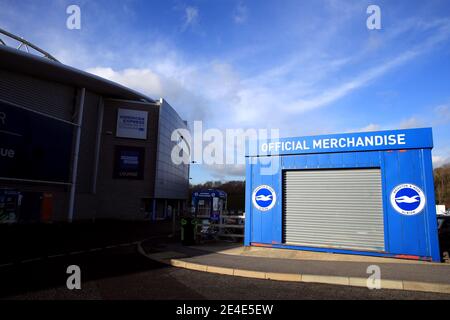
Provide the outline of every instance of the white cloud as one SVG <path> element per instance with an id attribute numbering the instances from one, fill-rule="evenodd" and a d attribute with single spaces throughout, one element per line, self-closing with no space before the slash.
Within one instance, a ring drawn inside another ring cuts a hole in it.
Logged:
<path id="1" fill-rule="evenodd" d="M 405 129 L 427 127 L 435 127 L 447 124 L 450 120 L 450 104 L 441 104 L 435 107 L 425 106 L 423 107 L 424 113 L 406 118 L 397 123 L 385 123 L 384 125 L 371 123 L 361 128 L 347 130 L 347 132 L 363 132 L 367 131 L 388 130 L 399 129 L 397 128 Z M 433 110 L 431 112 L 427 110 Z"/>
<path id="2" fill-rule="evenodd" d="M 165 70 L 171 67 L 163 64 L 161 65 L 156 65 L 154 69 L 147 68 L 139 69 L 126 69 L 117 71 L 110 68 L 95 67 L 87 69 L 86 71 L 136 90 L 154 98 L 163 97 L 172 105 L 176 108 L 181 117 L 190 121 L 197 120 L 203 120 L 211 116 L 208 106 L 208 101 L 203 97 L 190 90 L 184 83 L 181 76 L 177 79 L 160 73 L 156 70 L 160 69 Z M 179 72 L 182 72 L 180 68 Z"/>
<path id="3" fill-rule="evenodd" d="M 208 165 L 210 166 L 205 166 L 205 170 L 206 168 L 213 178 L 223 181 L 224 181 L 230 178 L 228 177 L 239 178 L 243 178 L 245 175 L 245 165 Z"/>
<path id="4" fill-rule="evenodd" d="M 159 38 L 150 44 L 130 38 L 126 46 L 119 52 L 108 50 L 106 45 L 93 49 L 76 42 L 64 41 L 64 35 L 52 34 L 50 51 L 56 50 L 55 55 L 63 61 L 75 66 L 93 70 L 102 67 L 100 75 L 130 86 L 151 96 L 163 96 L 182 113 L 191 109 L 196 112 L 186 112 L 186 117 L 193 115 L 203 118 L 208 112 L 208 120 L 214 125 L 256 126 L 259 122 L 255 117 L 267 119 L 267 126 L 284 127 L 292 127 L 297 126 L 291 119 L 301 113 L 330 105 L 416 57 L 432 48 L 442 41 L 447 40 L 450 32 L 450 20 L 439 20 L 421 24 L 416 20 L 402 24 L 393 30 L 387 30 L 383 40 L 392 43 L 412 31 L 425 30 L 428 38 L 419 44 L 413 43 L 410 50 L 398 50 L 399 54 L 392 53 L 382 62 L 369 59 L 368 54 L 380 48 L 379 40 L 377 46 L 344 52 L 329 47 L 330 40 L 340 36 L 344 22 L 354 18 L 354 13 L 360 11 L 360 5 L 343 5 L 329 0 L 328 7 L 336 21 L 326 21 L 337 28 L 322 32 L 317 24 L 310 27 L 318 30 L 313 40 L 298 53 L 278 64 L 265 64 L 261 70 L 257 70 L 246 76 L 236 64 L 223 61 L 184 61 L 180 59 L 178 50 L 163 45 L 157 54 L 153 53 L 155 46 L 159 46 Z M 186 28 L 199 22 L 199 9 L 192 6 L 176 8 L 183 11 L 183 18 Z M 247 15 L 247 9 L 241 1 L 236 7 L 234 16 L 240 21 Z M 116 63 L 124 64 L 123 56 L 127 57 L 128 66 L 118 67 Z M 312 22 L 323 24 L 323 20 L 313 18 Z"/>
<path id="5" fill-rule="evenodd" d="M 364 132 L 377 131 L 388 130 L 405 129 L 418 128 L 425 127 L 427 123 L 414 117 L 411 117 L 406 119 L 402 120 L 398 123 L 387 123 L 382 125 L 380 124 L 375 123 L 371 123 L 366 126 L 360 128 L 347 130 L 347 132 Z"/>
<path id="6" fill-rule="evenodd" d="M 450 164 L 450 155 L 443 156 L 441 155 L 433 155 L 432 157 L 433 167 L 436 168 L 440 167 L 447 164 Z"/>
<path id="7" fill-rule="evenodd" d="M 310 110 L 326 106 L 348 95 L 358 89 L 381 77 L 387 73 L 419 56 L 428 52 L 443 42 L 448 40 L 450 35 L 450 19 L 446 19 L 423 24 L 416 20 L 410 23 L 404 23 L 387 34 L 386 41 L 394 41 L 405 34 L 416 31 L 418 25 L 421 29 L 432 33 L 426 39 L 417 44 L 413 45 L 411 49 L 405 50 L 396 56 L 395 55 L 388 58 L 383 63 L 370 67 L 346 81 L 335 86 L 327 87 L 322 86 L 319 81 L 315 81 L 311 89 L 312 93 L 307 94 L 288 105 L 287 110 L 293 113 L 301 113 Z M 360 60 L 370 52 L 370 46 L 344 59 L 337 59 L 334 61 L 335 69 L 329 67 L 334 64 L 329 64 L 321 69 L 313 70 L 312 74 L 320 80 L 323 75 L 329 76 L 331 72 L 340 70 L 343 66 L 353 64 Z M 290 61 L 285 66 L 279 67 L 278 70 L 293 69 Z M 312 66 L 320 66 L 316 61 Z M 311 72 L 305 72 L 308 78 Z M 320 51 L 315 48 L 316 55 Z M 371 49 L 378 49 L 378 46 Z"/>
<path id="8" fill-rule="evenodd" d="M 418 128 L 423 127 L 425 126 L 423 122 L 415 117 L 411 117 L 402 121 L 399 126 L 402 129 Z"/>
<path id="9" fill-rule="evenodd" d="M 412 116 L 411 118 L 401 121 L 400 124 L 381 125 L 379 124 L 370 124 L 362 128 L 349 130 L 347 132 L 351 133 L 352 132 L 365 132 L 387 130 L 394 130 L 398 128 L 406 129 L 422 127 L 422 123 Z M 450 163 L 450 150 L 447 148 L 434 148 L 433 153 L 432 160 L 434 168 L 437 168 Z"/>
<path id="10" fill-rule="evenodd" d="M 241 2 L 239 2 L 239 3 L 235 9 L 234 12 L 233 17 L 233 21 L 237 24 L 241 24 L 245 22 L 246 22 L 248 15 L 248 10 L 246 6 Z"/>
<path id="11" fill-rule="evenodd" d="M 116 72 L 111 68 L 105 68 L 97 67 L 95 68 L 91 68 L 87 70 L 89 72 L 99 76 L 105 78 L 141 92 L 146 93 L 151 95 L 162 96 L 164 91 L 163 86 L 163 79 L 157 74 L 151 70 L 147 69 L 126 69 L 120 72 Z"/>
<path id="12" fill-rule="evenodd" d="M 300 113 L 325 106 L 330 104 L 348 95 L 354 91 L 366 85 L 370 82 L 380 77 L 394 68 L 410 60 L 419 54 L 419 51 L 408 51 L 388 60 L 383 64 L 373 67 L 367 71 L 363 72 L 351 79 L 335 87 L 326 88 L 316 95 L 313 95 L 307 98 L 298 100 L 290 104 L 287 109 L 293 113 Z"/>
<path id="13" fill-rule="evenodd" d="M 448 39 L 450 29 L 446 28 L 447 24 L 441 24 L 439 29 L 426 40 L 401 53 L 394 55 L 378 64 L 368 61 L 363 64 L 368 67 L 334 86 L 324 85 L 331 75 L 338 75 L 343 68 L 351 66 L 367 53 L 363 51 L 345 57 L 324 53 L 317 55 L 321 50 L 320 43 L 301 54 L 280 64 L 266 68 L 246 78 L 232 64 L 216 60 L 203 62 L 183 61 L 175 50 L 170 54 L 150 59 L 151 65 L 138 69 L 113 70 L 109 69 L 97 69 L 92 72 L 144 92 L 151 96 L 163 96 L 189 121 L 203 119 L 211 127 L 226 128 L 231 126 L 247 128 L 260 126 L 258 119 L 264 118 L 264 126 L 283 129 L 298 128 L 297 123 L 291 119 L 307 111 L 327 106 L 380 78 L 387 73 L 427 52 L 443 41 Z M 423 124 L 414 117 L 403 120 L 400 124 L 401 128 L 419 127 Z M 217 168 L 208 168 L 213 173 L 219 175 L 228 172 L 232 175 L 236 168 L 224 166 Z M 368 131 L 381 130 L 384 126 L 372 123 L 366 127 L 350 131 Z M 186 13 L 186 22 L 193 23 L 198 19 L 198 11 L 193 10 L 190 14 Z M 436 111 L 447 115 L 448 105 L 436 107 Z M 302 128 L 314 129 L 312 124 L 303 124 Z M 397 123 L 389 128 L 399 128 Z M 296 79 L 289 82 L 285 79 Z M 402 36 L 403 32 L 396 36 Z"/>
<path id="14" fill-rule="evenodd" d="M 292 117 L 299 119 L 297 114 L 328 105 L 382 76 L 386 73 L 424 53 L 435 41 L 423 46 L 404 52 L 382 64 L 369 68 L 353 78 L 335 87 L 323 87 L 321 83 L 331 74 L 335 74 L 342 68 L 352 63 L 359 56 L 339 57 L 315 57 L 308 53 L 289 60 L 285 63 L 268 69 L 244 79 L 232 64 L 217 60 L 204 62 L 184 61 L 175 50 L 169 55 L 151 57 L 149 65 L 142 68 L 115 70 L 111 68 L 94 68 L 89 71 L 143 92 L 153 97 L 165 97 L 186 120 L 205 120 L 205 126 L 223 128 L 237 127 L 248 128 L 257 128 L 262 124 L 257 120 L 263 118 L 265 128 L 281 128 L 283 133 L 295 127 L 294 134 L 299 134 L 298 124 Z M 389 126 L 383 126 L 373 123 L 353 131 L 371 131 L 401 127 L 403 128 L 418 127 L 422 125 L 414 116 Z M 243 169 L 232 166 L 205 167 L 215 177 L 243 174 Z M 302 123 L 302 134 L 320 133 L 313 123 Z M 448 111 L 445 105 L 435 109 L 442 113 Z M 296 81 L 290 82 L 285 80 L 286 77 L 295 77 Z M 295 70 L 300 70 L 305 73 L 297 74 Z"/>
<path id="15" fill-rule="evenodd" d="M 184 13 L 184 24 L 183 28 L 184 30 L 196 24 L 197 24 L 199 17 L 199 12 L 198 8 L 189 6 L 185 8 Z"/>
<path id="16" fill-rule="evenodd" d="M 337 54 L 329 53 L 322 47 L 322 40 L 315 45 L 308 46 L 308 49 L 297 56 L 277 66 L 267 68 L 260 73 L 241 81 L 239 89 L 236 93 L 239 102 L 231 107 L 235 122 L 245 125 L 251 125 L 257 122 L 255 115 L 260 119 L 265 119 L 268 127 L 273 126 L 288 130 L 292 128 L 299 128 L 293 117 L 297 117 L 305 112 L 328 106 L 345 97 L 357 90 L 381 78 L 389 72 L 412 61 L 422 55 L 430 51 L 450 37 L 450 20 L 443 20 L 436 23 L 427 25 L 425 39 L 419 42 L 414 42 L 406 49 L 392 53 L 390 57 L 385 54 L 383 62 L 366 58 L 370 53 L 369 49 L 358 50 L 353 54 L 341 57 Z M 415 32 L 416 25 L 411 23 L 407 28 L 399 28 L 390 33 L 387 41 L 395 42 L 409 32 Z M 407 119 L 402 126 L 421 126 L 421 122 Z M 348 69 L 343 80 L 339 81 L 333 81 L 334 77 L 342 79 L 341 71 L 344 67 Z M 362 71 L 353 71 L 355 64 L 363 65 Z M 329 81 L 335 84 L 329 85 Z M 303 124 L 303 128 L 309 124 Z M 349 76 L 354 73 L 353 77 Z"/>
<path id="17" fill-rule="evenodd" d="M 377 131 L 381 130 L 381 126 L 378 124 L 374 124 L 372 123 L 364 127 L 355 130 L 351 130 L 348 132 L 366 132 Z"/>
<path id="18" fill-rule="evenodd" d="M 450 121 L 450 104 L 444 104 L 440 105 L 435 108 L 434 109 L 436 116 L 436 123 L 439 124 L 445 124 Z"/>

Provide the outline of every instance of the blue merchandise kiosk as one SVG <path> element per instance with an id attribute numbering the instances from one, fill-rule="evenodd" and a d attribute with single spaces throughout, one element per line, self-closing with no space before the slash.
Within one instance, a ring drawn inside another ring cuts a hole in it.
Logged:
<path id="1" fill-rule="evenodd" d="M 249 143 L 246 158 L 246 206 L 245 245 L 295 249 L 440 261 L 436 216 L 432 161 L 433 138 L 431 128 L 344 134 L 262 140 Z"/>

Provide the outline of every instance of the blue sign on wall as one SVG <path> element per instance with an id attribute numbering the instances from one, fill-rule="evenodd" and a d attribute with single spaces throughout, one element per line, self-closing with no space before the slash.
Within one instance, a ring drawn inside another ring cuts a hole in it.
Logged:
<path id="1" fill-rule="evenodd" d="M 144 176 L 144 165 L 145 149 L 141 147 L 121 146 L 116 146 L 115 155 L 114 178 L 119 179 L 127 179 L 142 180 Z"/>

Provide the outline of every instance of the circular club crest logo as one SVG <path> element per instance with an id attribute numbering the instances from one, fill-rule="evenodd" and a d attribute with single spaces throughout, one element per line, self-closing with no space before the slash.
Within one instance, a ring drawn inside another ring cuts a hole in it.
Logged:
<path id="1" fill-rule="evenodd" d="M 414 215 L 420 213 L 424 209 L 426 201 L 425 194 L 420 188 L 415 185 L 411 184 L 401 184 L 394 188 L 391 193 L 391 204 L 395 210 L 401 214 L 406 215 Z"/>
<path id="2" fill-rule="evenodd" d="M 276 194 L 273 188 L 267 185 L 261 185 L 254 190 L 252 196 L 252 201 L 255 208 L 261 211 L 266 211 L 271 210 L 274 206 L 276 202 Z"/>

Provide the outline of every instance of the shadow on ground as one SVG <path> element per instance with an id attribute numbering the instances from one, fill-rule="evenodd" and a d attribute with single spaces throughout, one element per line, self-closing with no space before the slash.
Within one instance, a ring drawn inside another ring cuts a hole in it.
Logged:
<path id="1" fill-rule="evenodd" d="M 82 269 L 82 282 L 125 275 L 163 268 L 168 266 L 149 260 L 138 253 L 136 242 L 147 239 L 150 244 L 156 246 L 159 241 L 165 243 L 176 240 L 167 236 L 172 233 L 172 222 L 166 222 L 153 223 L 143 222 L 103 221 L 96 223 L 59 224 L 44 225 L 40 224 L 30 225 L 0 225 L 0 298 L 8 297 L 25 293 L 58 287 L 65 287 L 68 276 L 66 270 L 69 265 L 77 265 Z M 119 244 L 123 246 L 113 247 Z"/>

